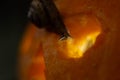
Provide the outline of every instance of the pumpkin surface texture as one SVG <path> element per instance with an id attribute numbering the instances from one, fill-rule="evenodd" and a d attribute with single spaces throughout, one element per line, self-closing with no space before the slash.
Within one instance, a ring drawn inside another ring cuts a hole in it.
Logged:
<path id="1" fill-rule="evenodd" d="M 20 78 L 20 80 L 120 80 L 120 69 L 119 71 L 120 63 L 120 41 L 120 30 L 119 24 L 120 22 L 120 0 L 67 0 L 55 0 L 55 3 L 60 13 L 65 25 L 71 36 L 71 37 L 65 40 L 60 40 L 58 35 L 54 33 L 48 32 L 46 30 L 38 28 L 33 24 L 31 23 L 28 24 L 22 40 L 20 44 L 19 59 L 19 69 L 18 73 Z"/>

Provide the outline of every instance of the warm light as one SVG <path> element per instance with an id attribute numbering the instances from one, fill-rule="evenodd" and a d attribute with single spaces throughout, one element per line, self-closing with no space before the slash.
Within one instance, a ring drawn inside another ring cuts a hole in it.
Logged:
<path id="1" fill-rule="evenodd" d="M 95 32 L 97 33 L 90 34 L 84 37 L 83 39 L 79 40 L 79 42 L 75 42 L 75 40 L 71 38 L 68 38 L 68 39 L 64 41 L 60 41 L 60 44 L 64 44 L 65 45 L 61 45 L 61 49 L 59 50 L 63 50 L 63 51 L 68 58 L 79 58 L 83 56 L 83 55 L 86 51 L 88 49 L 94 45 L 97 37 L 100 33 L 101 32 Z"/>
<path id="2" fill-rule="evenodd" d="M 59 53 L 63 55 L 68 58 L 78 58 L 82 57 L 85 52 L 91 47 L 95 44 L 96 40 L 96 39 L 101 32 L 101 26 L 99 22 L 95 17 L 91 16 L 87 15 L 89 16 L 84 15 L 86 16 L 82 15 L 84 16 L 77 16 L 70 18 L 66 20 L 66 24 L 68 27 L 69 32 L 70 30 L 71 38 L 67 38 L 69 39 L 63 41 L 59 41 L 58 45 L 59 43 L 58 49 Z"/>
<path id="3" fill-rule="evenodd" d="M 94 45 L 95 45 L 96 39 L 101 32 L 101 26 L 98 20 L 94 17 L 84 15 L 82 16 L 76 16 L 68 18 L 65 20 L 65 24 L 67 29 L 70 33 L 70 35 L 72 36 L 65 40 L 59 40 L 59 36 L 53 33 L 49 33 L 42 29 L 39 29 L 39 30 L 32 24 L 29 25 L 28 32 L 27 30 L 23 38 L 20 48 L 20 76 L 21 80 L 28 80 L 32 79 L 41 80 L 46 80 L 45 73 L 45 66 L 44 57 L 45 57 L 48 58 L 49 56 L 52 61 L 53 56 L 59 58 L 57 57 L 68 58 L 73 58 L 77 59 L 82 57 L 87 50 Z M 35 34 L 37 33 L 38 35 Z M 41 43 L 43 44 L 40 44 Z M 44 53 L 44 56 L 43 55 Z"/>

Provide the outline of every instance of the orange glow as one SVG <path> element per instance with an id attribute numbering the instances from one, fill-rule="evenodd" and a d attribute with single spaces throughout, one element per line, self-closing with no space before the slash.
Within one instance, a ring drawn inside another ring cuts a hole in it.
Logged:
<path id="1" fill-rule="evenodd" d="M 70 58 L 79 58 L 83 56 L 83 53 L 85 53 L 87 49 L 88 49 L 94 45 L 97 37 L 100 33 L 101 32 L 95 32 L 97 33 L 90 34 L 84 37 L 83 39 L 79 40 L 80 41 L 76 43 L 74 39 L 70 38 L 69 39 L 64 41 L 60 41 L 60 45 L 61 44 L 66 44 L 64 47 L 63 49 L 63 45 L 61 47 L 61 51 L 62 49 L 64 53 L 67 53 L 65 55 Z M 64 50 L 65 49 L 67 50 Z"/>
<path id="2" fill-rule="evenodd" d="M 24 54 L 28 53 L 26 52 L 29 51 L 30 46 L 31 48 L 33 37 L 34 39 L 34 34 L 36 31 L 36 27 L 32 24 L 28 24 L 27 26 L 27 30 L 25 32 L 22 40 L 20 44 L 20 53 Z"/>
<path id="3" fill-rule="evenodd" d="M 45 65 L 44 58 L 43 54 L 45 54 L 44 50 L 45 51 L 47 52 L 45 53 L 53 54 L 53 53 L 55 50 L 59 57 L 62 55 L 62 57 L 69 58 L 81 58 L 87 50 L 95 44 L 97 36 L 101 33 L 101 26 L 99 22 L 96 18 L 96 17 L 91 16 L 87 15 L 78 16 L 80 15 L 76 16 L 75 16 L 67 18 L 64 21 L 67 28 L 70 33 L 71 37 L 66 40 L 58 40 L 58 35 L 57 35 L 53 33 L 48 33 L 43 30 L 38 29 L 32 24 L 28 25 L 28 31 L 26 31 L 26 33 L 23 38 L 22 44 L 20 47 L 20 67 L 21 75 L 20 75 L 22 79 L 20 80 L 29 80 L 33 79 L 40 80 L 46 80 L 45 73 Z M 36 32 L 38 35 L 40 36 L 36 36 Z"/>
<path id="4" fill-rule="evenodd" d="M 38 37 L 36 37 L 36 32 L 37 34 L 38 30 L 35 25 L 31 24 L 28 24 L 27 27 L 27 29 L 20 44 L 20 53 L 19 58 L 20 56 L 19 61 L 19 65 L 18 65 L 20 69 L 18 70 L 19 72 L 19 76 L 20 80 L 29 80 L 33 79 L 38 80 L 46 80 L 45 77 L 45 72 L 44 74 L 45 66 L 44 59 L 42 49 L 40 43 L 40 38 Z"/>
<path id="5" fill-rule="evenodd" d="M 91 47 L 95 44 L 97 36 L 101 33 L 101 27 L 99 22 L 95 17 L 87 15 L 88 16 L 84 15 L 82 16 L 75 16 L 71 18 L 66 19 L 65 21 L 69 31 L 70 31 L 71 37 L 72 38 L 67 38 L 69 39 L 63 41 L 59 41 L 58 45 L 59 43 L 59 45 L 58 49 L 60 53 L 64 53 L 62 54 L 64 55 L 68 58 L 78 58 L 82 57 L 85 52 Z"/>

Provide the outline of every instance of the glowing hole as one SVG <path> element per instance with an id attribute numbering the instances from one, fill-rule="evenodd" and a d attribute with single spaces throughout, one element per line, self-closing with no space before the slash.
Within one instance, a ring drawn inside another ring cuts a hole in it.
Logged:
<path id="1" fill-rule="evenodd" d="M 101 33 L 101 26 L 99 22 L 96 18 L 97 17 L 94 17 L 89 15 L 85 16 L 87 15 L 83 15 L 81 16 L 76 16 L 69 18 L 66 19 L 65 22 L 66 25 L 72 37 L 73 38 L 68 38 L 68 39 L 63 41 L 59 41 L 58 46 L 59 44 L 58 49 L 59 53 L 63 55 L 68 58 L 78 58 L 82 57 L 85 52 L 91 47 L 95 44 L 97 36 Z"/>

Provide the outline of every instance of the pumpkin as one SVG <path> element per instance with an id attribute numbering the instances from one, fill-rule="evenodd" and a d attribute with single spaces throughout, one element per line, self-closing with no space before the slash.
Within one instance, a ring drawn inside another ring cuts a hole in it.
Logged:
<path id="1" fill-rule="evenodd" d="M 55 3 L 61 14 L 65 24 L 67 28 L 71 35 L 71 38 L 61 41 L 59 40 L 59 36 L 53 33 L 46 32 L 44 29 L 38 29 L 34 24 L 30 23 L 27 25 L 28 27 L 26 31 L 20 46 L 19 65 L 19 72 L 20 80 L 120 80 L 119 73 L 119 68 L 120 64 L 119 57 L 120 48 L 119 41 L 120 40 L 119 35 L 119 24 L 120 10 L 119 12 L 120 6 L 120 1 L 118 0 L 108 0 L 110 1 L 104 0 L 72 0 L 74 1 L 66 0 L 56 0 Z M 84 49 L 82 47 L 85 45 Z"/>

